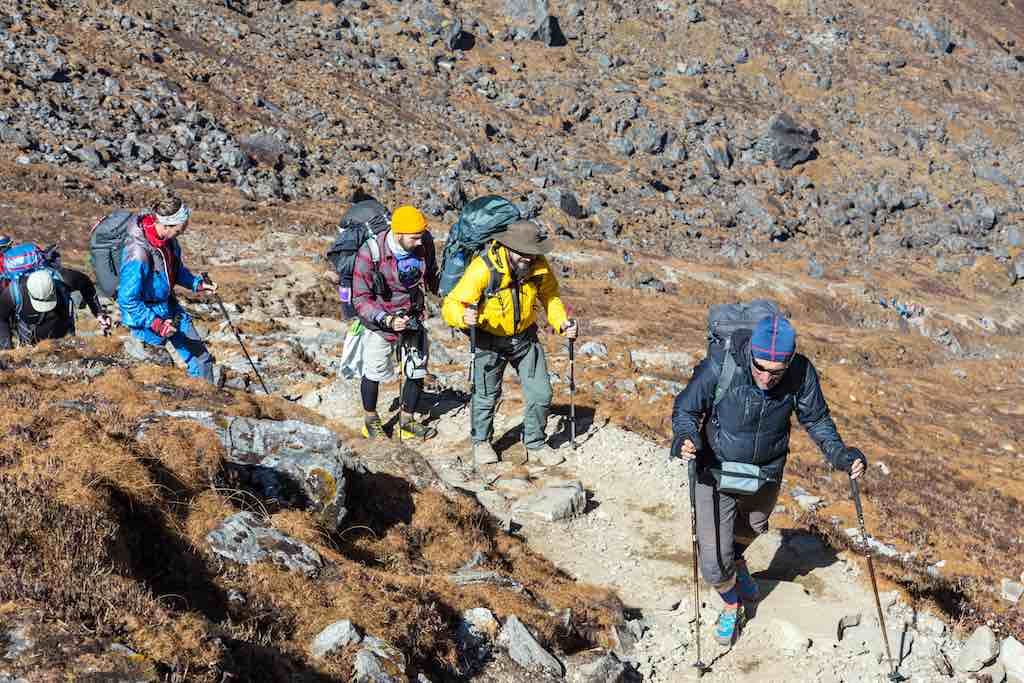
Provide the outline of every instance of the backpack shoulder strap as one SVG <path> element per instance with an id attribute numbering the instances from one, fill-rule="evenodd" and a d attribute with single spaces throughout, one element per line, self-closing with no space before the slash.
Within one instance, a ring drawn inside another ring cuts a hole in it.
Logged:
<path id="1" fill-rule="evenodd" d="M 370 252 L 372 261 L 375 266 L 379 265 L 381 258 L 380 249 L 376 235 L 372 235 L 366 240 L 365 244 L 367 245 Z"/>
<path id="2" fill-rule="evenodd" d="M 488 285 L 483 294 L 485 298 L 494 296 L 499 291 L 503 275 L 491 257 L 489 251 L 484 251 L 481 255 L 481 259 L 487 268 L 490 276 Z"/>
<path id="3" fill-rule="evenodd" d="M 9 286 L 15 307 L 15 312 L 17 317 L 20 318 L 23 304 L 20 288 L 20 278 L 12 281 Z"/>
<path id="4" fill-rule="evenodd" d="M 713 405 L 716 406 L 722 401 L 730 386 L 737 369 L 737 365 L 732 353 L 731 344 L 731 340 L 726 341 L 721 371 L 716 386 Z"/>

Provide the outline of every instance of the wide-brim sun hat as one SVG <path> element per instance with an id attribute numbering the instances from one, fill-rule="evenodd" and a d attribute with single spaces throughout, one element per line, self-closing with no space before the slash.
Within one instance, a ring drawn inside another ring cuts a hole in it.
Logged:
<path id="1" fill-rule="evenodd" d="M 544 255 L 550 252 L 553 247 L 552 243 L 540 226 L 531 221 L 518 221 L 509 225 L 506 230 L 495 236 L 495 240 L 500 244 L 517 253 L 534 256 Z"/>

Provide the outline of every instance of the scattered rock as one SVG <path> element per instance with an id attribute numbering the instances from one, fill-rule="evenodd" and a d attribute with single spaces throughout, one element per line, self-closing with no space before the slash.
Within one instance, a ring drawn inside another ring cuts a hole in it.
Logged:
<path id="1" fill-rule="evenodd" d="M 811 642 L 810 638 L 794 624 L 788 621 L 780 619 L 774 619 L 772 632 L 777 648 L 788 656 L 799 656 L 808 650 L 811 646 Z"/>
<path id="2" fill-rule="evenodd" d="M 648 365 L 687 370 L 694 365 L 695 359 L 691 354 L 683 352 L 647 351 L 634 350 L 630 352 L 630 361 L 635 365 Z"/>
<path id="3" fill-rule="evenodd" d="M 489 610 L 485 608 L 476 608 L 463 611 L 456 630 L 457 643 L 461 655 L 473 664 L 473 668 L 477 668 L 488 660 L 492 653 L 491 641 L 497 636 L 500 625 Z"/>
<path id="4" fill-rule="evenodd" d="M 579 347 L 580 354 L 600 358 L 605 358 L 608 354 L 608 349 L 606 345 L 600 342 L 594 341 L 587 341 Z"/>
<path id="5" fill-rule="evenodd" d="M 1003 578 L 1001 584 L 1001 595 L 1003 599 L 1015 604 L 1019 602 L 1024 592 L 1024 585 L 1006 578 Z"/>
<path id="6" fill-rule="evenodd" d="M 514 506 L 514 510 L 531 514 L 550 522 L 566 519 L 582 513 L 586 506 L 586 493 L 580 481 L 571 481 L 566 483 L 547 486 L 538 492 L 520 499 Z"/>
<path id="7" fill-rule="evenodd" d="M 311 644 L 310 651 L 314 658 L 321 658 L 334 651 L 353 644 L 361 643 L 362 636 L 356 627 L 348 620 L 341 620 L 331 624 L 318 634 Z"/>
<path id="8" fill-rule="evenodd" d="M 1005 668 L 1008 675 L 1015 678 L 1019 681 L 1024 681 L 1024 645 L 1014 637 L 1009 637 L 1003 640 L 1000 649 L 999 661 Z"/>
<path id="9" fill-rule="evenodd" d="M 574 673 L 572 679 L 573 683 L 625 683 L 628 679 L 629 668 L 612 652 L 607 652 L 600 658 L 588 664 L 579 667 Z"/>
<path id="10" fill-rule="evenodd" d="M 353 665 L 353 674 L 352 683 L 405 683 L 406 660 L 404 655 L 396 648 L 388 643 L 372 636 L 366 636 L 362 642 L 363 647 L 356 653 Z"/>
<path id="11" fill-rule="evenodd" d="M 563 673 L 563 666 L 557 659 L 543 648 L 515 615 L 510 615 L 507 619 L 498 637 L 497 643 L 506 649 L 511 659 L 527 670 L 541 669 L 560 677 Z"/>
<path id="12" fill-rule="evenodd" d="M 227 518 L 207 535 L 207 541 L 214 553 L 231 560 L 247 566 L 268 559 L 277 565 L 291 571 L 296 571 L 309 575 L 317 574 L 323 564 L 323 560 L 317 552 L 302 542 L 291 538 L 270 526 L 250 512 L 239 512 Z"/>
<path id="13" fill-rule="evenodd" d="M 955 668 L 958 672 L 965 673 L 977 672 L 995 661 L 1000 654 L 1000 645 L 993 631 L 986 625 L 977 628 L 965 644 L 955 663 Z"/>
<path id="14" fill-rule="evenodd" d="M 861 621 L 861 613 L 854 614 L 845 616 L 840 619 L 837 625 L 837 640 L 842 641 L 846 629 L 852 628 L 858 626 Z"/>

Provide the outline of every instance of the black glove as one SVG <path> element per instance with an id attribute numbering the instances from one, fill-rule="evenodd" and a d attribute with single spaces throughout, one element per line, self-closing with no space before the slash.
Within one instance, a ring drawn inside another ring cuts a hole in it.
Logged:
<path id="1" fill-rule="evenodd" d="M 860 449 L 851 447 L 847 447 L 837 456 L 836 468 L 849 473 L 854 462 L 858 460 L 862 460 L 866 471 L 868 462 L 866 457 Z"/>

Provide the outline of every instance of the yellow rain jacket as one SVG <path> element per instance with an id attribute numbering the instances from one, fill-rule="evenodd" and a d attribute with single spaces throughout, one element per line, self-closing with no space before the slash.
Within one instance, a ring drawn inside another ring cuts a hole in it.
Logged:
<path id="1" fill-rule="evenodd" d="M 540 256 L 534 260 L 529 273 L 523 281 L 517 283 L 513 281 L 506 248 L 493 241 L 486 254 L 500 276 L 496 293 L 480 302 L 491 283 L 491 272 L 481 255 L 473 258 L 457 285 L 444 299 L 442 314 L 447 324 L 461 330 L 469 329 L 463 319 L 466 306 L 480 303 L 478 329 L 497 336 L 510 336 L 524 332 L 536 322 L 536 303 L 544 306 L 549 324 L 560 333 L 568 321 L 566 310 L 559 296 L 559 285 L 546 259 Z"/>

